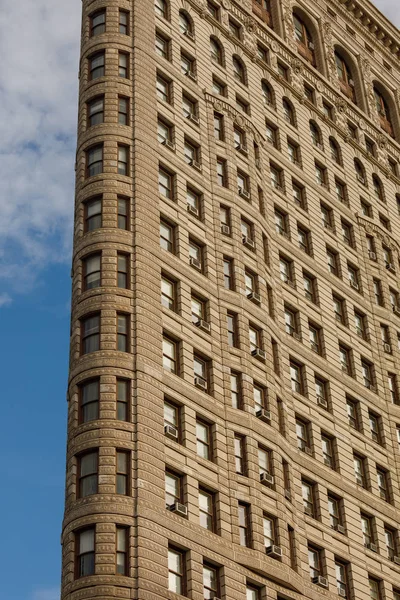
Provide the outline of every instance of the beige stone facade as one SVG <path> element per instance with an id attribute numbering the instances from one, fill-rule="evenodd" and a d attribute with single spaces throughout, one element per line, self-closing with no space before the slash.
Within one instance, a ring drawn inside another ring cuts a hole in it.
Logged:
<path id="1" fill-rule="evenodd" d="M 398 31 L 368 2 L 292 0 L 168 0 L 83 0 L 72 299 L 66 499 L 63 529 L 62 600 L 160 599 L 289 600 L 345 597 L 351 600 L 400 600 L 400 403 L 398 373 L 400 361 L 400 84 Z"/>

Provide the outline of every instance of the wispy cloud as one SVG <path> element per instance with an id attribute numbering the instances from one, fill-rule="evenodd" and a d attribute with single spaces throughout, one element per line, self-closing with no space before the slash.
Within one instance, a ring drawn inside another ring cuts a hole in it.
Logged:
<path id="1" fill-rule="evenodd" d="M 60 600 L 60 589 L 57 587 L 44 587 L 36 589 L 33 593 L 32 600 Z"/>
<path id="2" fill-rule="evenodd" d="M 12 300 L 10 296 L 6 293 L 0 293 L 0 308 L 4 307 L 11 304 Z"/>
<path id="3" fill-rule="evenodd" d="M 0 104 L 3 108 L 0 129 L 0 287 L 8 293 L 29 289 L 40 270 L 52 263 L 69 260 L 73 206 L 74 158 L 76 122 L 77 88 L 81 2 L 77 0 L 35 0 L 20 0 L 3 5 L 0 17 L 0 54 L 8 57 L 0 72 Z M 15 278 L 16 269 L 23 277 Z"/>

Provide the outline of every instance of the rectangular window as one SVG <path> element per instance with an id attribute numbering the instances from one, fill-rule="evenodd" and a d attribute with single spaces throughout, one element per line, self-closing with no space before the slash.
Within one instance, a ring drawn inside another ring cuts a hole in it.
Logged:
<path id="1" fill-rule="evenodd" d="M 98 450 L 89 452 L 83 454 L 78 457 L 78 491 L 77 497 L 82 498 L 98 493 Z"/>
<path id="2" fill-rule="evenodd" d="M 374 390 L 374 369 L 372 364 L 368 362 L 364 359 L 362 359 L 361 362 L 362 377 L 363 383 L 365 387 L 371 390 Z"/>
<path id="3" fill-rule="evenodd" d="M 314 490 L 314 485 L 303 480 L 301 484 L 302 486 L 302 495 L 303 501 L 304 513 L 309 516 L 315 518 L 315 513 Z"/>
<path id="4" fill-rule="evenodd" d="M 214 112 L 214 134 L 216 139 L 220 141 L 224 141 L 224 134 L 223 117 L 221 114 L 217 113 Z"/>
<path id="5" fill-rule="evenodd" d="M 125 451 L 116 451 L 116 493 L 122 495 L 129 495 L 129 453 Z"/>
<path id="6" fill-rule="evenodd" d="M 355 428 L 353 429 L 359 430 L 358 407 L 358 403 L 348 398 L 346 403 L 348 419 L 350 427 Z"/>
<path id="7" fill-rule="evenodd" d="M 163 368 L 172 373 L 177 374 L 178 372 L 178 352 L 177 343 L 171 339 L 164 335 L 163 340 Z"/>
<path id="8" fill-rule="evenodd" d="M 233 266 L 233 259 L 224 257 L 223 263 L 224 285 L 225 289 L 233 290 L 234 289 Z"/>
<path id="9" fill-rule="evenodd" d="M 128 315 L 121 314 L 117 313 L 117 351 L 128 352 L 129 350 L 129 336 L 128 338 L 129 330 L 129 319 Z"/>
<path id="10" fill-rule="evenodd" d="M 165 399 L 164 404 L 164 426 L 170 426 L 179 431 L 180 423 L 180 411 L 179 407 L 170 401 Z"/>
<path id="11" fill-rule="evenodd" d="M 118 166 L 117 170 L 118 174 L 122 175 L 126 175 L 125 176 L 129 174 L 129 148 L 126 146 L 122 145 L 118 145 Z"/>
<path id="12" fill-rule="evenodd" d="M 80 531 L 75 534 L 76 560 L 76 577 L 78 578 L 95 574 L 95 528 L 91 527 Z"/>
<path id="13" fill-rule="evenodd" d="M 94 379 L 92 380 L 81 383 L 79 387 L 79 423 L 85 423 L 99 418 L 99 396 L 100 384 L 99 379 Z"/>
<path id="14" fill-rule="evenodd" d="M 275 519 L 266 515 L 263 515 L 263 525 L 264 545 L 266 549 L 271 547 L 271 546 L 275 545 L 276 541 L 276 532 Z"/>
<path id="15" fill-rule="evenodd" d="M 367 483 L 365 471 L 365 458 L 355 454 L 353 456 L 354 463 L 354 467 L 356 483 L 367 490 Z"/>
<path id="16" fill-rule="evenodd" d="M 231 371 L 230 376 L 230 385 L 231 393 L 232 407 L 235 408 L 240 409 L 242 405 L 241 396 L 241 385 L 240 374 Z"/>
<path id="17" fill-rule="evenodd" d="M 335 565 L 336 581 L 338 593 L 339 596 L 345 598 L 349 598 L 348 592 L 347 575 L 347 564 L 343 563 L 344 562 L 335 561 Z"/>
<path id="18" fill-rule="evenodd" d="M 203 421 L 198 419 L 196 422 L 196 436 L 197 452 L 198 456 L 207 460 L 212 460 L 211 430 L 211 426 Z"/>
<path id="19" fill-rule="evenodd" d="M 227 312 L 227 321 L 228 341 L 228 345 L 231 347 L 237 347 L 237 315 L 232 313 Z"/>
<path id="20" fill-rule="evenodd" d="M 84 222 L 85 220 L 84 229 L 85 233 L 102 227 L 102 197 L 97 197 L 89 200 L 85 202 L 84 207 Z"/>
<path id="21" fill-rule="evenodd" d="M 83 318 L 81 321 L 81 354 L 85 354 L 93 352 L 100 350 L 100 314 L 96 314 L 88 317 Z"/>
<path id="22" fill-rule="evenodd" d="M 302 451 L 311 454 L 309 424 L 297 418 L 295 423 L 296 427 L 297 447 Z"/>
<path id="23" fill-rule="evenodd" d="M 117 419 L 123 421 L 128 421 L 129 416 L 130 386 L 130 381 L 123 379 L 117 379 Z"/>
<path id="24" fill-rule="evenodd" d="M 374 541 L 373 532 L 373 526 L 372 519 L 373 518 L 361 513 L 361 527 L 363 539 L 364 546 L 370 549 L 371 543 L 372 545 Z"/>
<path id="25" fill-rule="evenodd" d="M 239 533 L 240 545 L 247 547 L 250 547 L 250 538 L 249 507 L 247 504 L 242 503 L 238 502 L 238 513 L 239 529 Z"/>
<path id="26" fill-rule="evenodd" d="M 126 289 L 129 287 L 128 283 L 129 279 L 128 266 L 129 262 L 128 261 L 128 254 L 117 253 L 117 287 Z"/>
<path id="27" fill-rule="evenodd" d="M 161 34 L 157 32 L 156 34 L 155 41 L 155 53 L 159 56 L 167 60 L 169 60 L 170 50 L 170 40 L 169 40 Z"/>
<path id="28" fill-rule="evenodd" d="M 201 526 L 210 531 L 214 531 L 214 495 L 211 493 L 199 487 L 199 522 Z"/>
<path id="29" fill-rule="evenodd" d="M 176 309 L 176 283 L 168 278 L 162 275 L 161 280 L 161 305 L 170 310 L 175 311 Z"/>
<path id="30" fill-rule="evenodd" d="M 129 123 L 129 99 L 125 97 L 119 96 L 118 99 L 118 123 L 122 125 L 128 125 Z"/>
<path id="31" fill-rule="evenodd" d="M 106 9 L 102 9 L 91 14 L 89 18 L 90 24 L 90 37 L 94 37 L 94 36 L 102 34 L 106 31 Z"/>
<path id="32" fill-rule="evenodd" d="M 225 159 L 217 158 L 217 183 L 223 187 L 227 187 L 226 165 L 226 161 Z"/>
<path id="33" fill-rule="evenodd" d="M 116 528 L 116 573 L 119 575 L 128 576 L 128 530 L 126 527 L 118 526 Z"/>
<path id="34" fill-rule="evenodd" d="M 104 96 L 100 96 L 90 100 L 87 104 L 87 108 L 88 128 L 98 124 L 102 124 L 104 121 Z"/>
<path id="35" fill-rule="evenodd" d="M 89 80 L 94 80 L 101 77 L 105 76 L 105 50 L 97 53 L 90 56 L 88 60 L 89 62 Z"/>
<path id="36" fill-rule="evenodd" d="M 389 483 L 389 476 L 388 471 L 381 468 L 377 467 L 376 471 L 377 473 L 377 481 L 379 492 L 380 498 L 386 501 L 386 502 L 390 502 Z"/>
<path id="37" fill-rule="evenodd" d="M 192 120 L 198 124 L 198 105 L 196 101 L 192 99 L 185 95 L 182 95 L 182 102 L 183 116 L 188 119 Z"/>
<path id="38" fill-rule="evenodd" d="M 174 253 L 174 226 L 162 220 L 160 222 L 160 244 L 161 248 L 169 252 Z"/>
<path id="39" fill-rule="evenodd" d="M 344 533 L 344 528 L 341 523 L 341 502 L 337 497 L 332 495 L 328 493 L 328 510 L 331 529 L 332 528 L 337 531 L 339 526 L 343 529 L 342 533 Z"/>
<path id="40" fill-rule="evenodd" d="M 182 478 L 177 474 L 170 471 L 166 471 L 165 476 L 166 507 L 169 508 L 175 504 L 182 502 Z"/>
<path id="41" fill-rule="evenodd" d="M 303 383 L 303 379 L 302 366 L 292 361 L 290 361 L 290 369 L 291 385 L 292 391 L 304 395 Z"/>
<path id="42" fill-rule="evenodd" d="M 308 554 L 309 570 L 311 581 L 314 582 L 321 576 L 321 558 L 320 554 L 321 554 L 320 550 L 312 546 L 308 546 Z"/>
<path id="43" fill-rule="evenodd" d="M 377 580 L 370 577 L 369 578 L 370 596 L 371 600 L 381 600 L 381 591 L 380 593 L 381 586 L 380 581 Z"/>
<path id="44" fill-rule="evenodd" d="M 211 600 L 219 596 L 219 581 L 218 570 L 216 567 L 203 563 L 203 592 L 204 600 Z"/>
<path id="45" fill-rule="evenodd" d="M 97 144 L 99 145 L 93 146 L 86 151 L 86 176 L 89 177 L 97 175 L 103 173 L 103 144 Z"/>
<path id="46" fill-rule="evenodd" d="M 129 13 L 126 11 L 120 9 L 119 12 L 119 33 L 125 35 L 129 35 Z"/>
<path id="47" fill-rule="evenodd" d="M 128 78 L 128 54 L 123 52 L 119 52 L 118 57 L 118 71 L 119 77 L 126 78 Z"/>
<path id="48" fill-rule="evenodd" d="M 324 464 L 334 470 L 336 467 L 335 463 L 334 440 L 333 438 L 325 434 L 321 434 L 322 453 Z"/>
<path id="49" fill-rule="evenodd" d="M 185 584 L 184 569 L 185 565 L 184 556 L 183 552 L 172 547 L 168 547 L 168 589 L 173 592 L 180 595 L 185 595 L 185 589 L 184 582 Z"/>
<path id="50" fill-rule="evenodd" d="M 82 260 L 83 272 L 83 292 L 91 289 L 96 288 L 101 286 L 101 253 L 97 254 L 93 254 L 87 257 Z"/>
<path id="51" fill-rule="evenodd" d="M 159 99 L 167 103 L 170 103 L 171 92 L 170 87 L 170 82 L 165 79 L 160 75 L 157 75 L 156 86 L 156 92 L 158 99 Z"/>
<path id="52" fill-rule="evenodd" d="M 246 471 L 245 456 L 245 442 L 244 437 L 235 434 L 234 441 L 234 447 L 235 463 L 236 473 L 243 475 L 245 475 Z"/>
<path id="53" fill-rule="evenodd" d="M 159 186 L 159 191 L 160 195 L 168 199 L 173 200 L 174 198 L 174 191 L 173 186 L 174 178 L 172 174 L 160 167 L 159 170 L 158 182 Z"/>
<path id="54" fill-rule="evenodd" d="M 117 225 L 119 229 L 128 230 L 129 228 L 129 199 L 120 197 L 118 197 L 118 204 L 117 211 L 118 209 L 117 218 Z"/>

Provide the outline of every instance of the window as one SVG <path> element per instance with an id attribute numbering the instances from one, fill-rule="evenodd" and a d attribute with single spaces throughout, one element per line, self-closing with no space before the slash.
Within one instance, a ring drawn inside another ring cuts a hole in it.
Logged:
<path id="1" fill-rule="evenodd" d="M 184 158 L 186 163 L 198 169 L 200 168 L 200 148 L 192 143 L 185 139 L 184 144 Z"/>
<path id="2" fill-rule="evenodd" d="M 128 380 L 121 379 L 117 379 L 117 419 L 123 421 L 127 421 L 129 416 L 130 389 L 130 385 Z"/>
<path id="3" fill-rule="evenodd" d="M 211 37 L 210 40 L 210 44 L 211 60 L 217 64 L 221 66 L 223 66 L 223 52 L 222 47 L 218 40 L 214 39 L 216 38 Z"/>
<path id="4" fill-rule="evenodd" d="M 329 140 L 330 152 L 332 160 L 337 164 L 341 165 L 342 164 L 341 153 L 340 148 L 337 142 L 334 138 L 330 137 Z"/>
<path id="5" fill-rule="evenodd" d="M 374 390 L 374 372 L 373 365 L 364 359 L 361 360 L 361 365 L 363 384 L 366 388 L 373 390 Z"/>
<path id="6" fill-rule="evenodd" d="M 192 79 L 196 79 L 195 70 L 195 62 L 194 58 L 182 52 L 181 53 L 181 71 L 184 75 L 189 77 Z"/>
<path id="7" fill-rule="evenodd" d="M 216 567 L 203 563 L 203 592 L 204 600 L 210 600 L 219 596 L 219 583 L 218 570 Z"/>
<path id="8" fill-rule="evenodd" d="M 174 253 L 174 227 L 164 221 L 160 221 L 160 244 L 161 248 L 169 252 Z"/>
<path id="9" fill-rule="evenodd" d="M 167 60 L 169 60 L 170 50 L 170 40 L 169 40 L 159 33 L 157 31 L 155 38 L 155 51 L 157 55 L 166 59 Z"/>
<path id="10" fill-rule="evenodd" d="M 384 195 L 383 186 L 379 177 L 375 174 L 372 175 L 373 190 L 376 198 L 381 201 L 384 202 L 385 200 Z"/>
<path id="11" fill-rule="evenodd" d="M 212 493 L 210 493 L 203 489 L 199 488 L 199 522 L 201 526 L 210 531 L 214 531 L 214 497 Z"/>
<path id="12" fill-rule="evenodd" d="M 348 398 L 346 400 L 346 404 L 348 420 L 350 426 L 354 429 L 358 430 L 360 429 L 359 425 L 358 410 L 358 402 L 352 400 Z"/>
<path id="13" fill-rule="evenodd" d="M 298 333 L 298 315 L 297 311 L 294 311 L 286 307 L 285 307 L 284 311 L 285 327 L 285 331 L 290 335 L 297 338 L 300 338 L 300 335 Z"/>
<path id="14" fill-rule="evenodd" d="M 86 173 L 87 177 L 95 176 L 103 172 L 103 145 L 99 144 L 90 148 L 86 152 L 86 166 L 87 164 Z"/>
<path id="15" fill-rule="evenodd" d="M 336 469 L 335 459 L 334 446 L 334 439 L 326 434 L 321 434 L 322 453 L 324 464 L 334 470 Z"/>
<path id="16" fill-rule="evenodd" d="M 161 75 L 157 75 L 156 85 L 156 89 L 157 97 L 165 102 L 169 103 L 171 94 L 170 91 L 170 82 L 164 79 Z"/>
<path id="17" fill-rule="evenodd" d="M 259 600 L 260 598 L 260 589 L 255 587 L 248 585 L 246 587 L 246 600 Z"/>
<path id="18" fill-rule="evenodd" d="M 237 347 L 237 315 L 232 313 L 227 312 L 227 319 L 228 341 L 228 345 L 231 347 Z"/>
<path id="19" fill-rule="evenodd" d="M 313 145 L 320 149 L 323 149 L 322 138 L 320 130 L 314 121 L 310 121 L 309 125 L 310 129 L 311 140 Z"/>
<path id="20" fill-rule="evenodd" d="M 387 247 L 383 245 L 382 248 L 383 259 L 385 263 L 385 266 L 388 271 L 393 272 L 395 271 L 395 267 L 394 267 L 392 251 Z"/>
<path id="21" fill-rule="evenodd" d="M 173 199 L 173 175 L 165 170 L 161 166 L 159 169 L 158 181 L 159 185 L 159 193 L 164 197 L 168 199 Z"/>
<path id="22" fill-rule="evenodd" d="M 262 93 L 263 101 L 266 106 L 270 106 L 273 107 L 274 105 L 274 96 L 272 88 L 270 84 L 264 80 L 262 82 Z"/>
<path id="23" fill-rule="evenodd" d="M 257 56 L 262 62 L 267 64 L 269 63 L 269 59 L 268 50 L 264 47 L 259 44 L 257 46 Z"/>
<path id="24" fill-rule="evenodd" d="M 333 120 L 333 107 L 330 105 L 325 101 L 324 100 L 322 105 L 323 109 L 323 112 L 326 117 L 331 120 Z"/>
<path id="25" fill-rule="evenodd" d="M 341 525 L 341 504 L 339 499 L 331 494 L 328 493 L 328 511 L 329 515 L 330 525 L 334 530 L 337 530 L 338 526 Z"/>
<path id="26" fill-rule="evenodd" d="M 319 404 L 325 408 L 327 408 L 328 394 L 328 383 L 324 380 L 319 377 L 315 376 L 315 388 L 317 400 Z"/>
<path id="27" fill-rule="evenodd" d="M 177 342 L 176 342 L 165 336 L 163 338 L 163 368 L 172 373 L 178 374 L 178 368 L 177 355 L 178 353 Z"/>
<path id="28" fill-rule="evenodd" d="M 288 139 L 287 142 L 288 155 L 289 159 L 292 163 L 297 165 L 299 166 L 301 165 L 300 160 L 300 150 L 298 145 L 294 142 Z"/>
<path id="29" fill-rule="evenodd" d="M 99 379 L 95 379 L 82 383 L 79 387 L 79 423 L 85 423 L 89 421 L 99 419 L 99 390 L 100 388 Z"/>
<path id="30" fill-rule="evenodd" d="M 234 145 L 235 149 L 247 155 L 247 151 L 246 138 L 245 132 L 237 127 L 234 127 L 233 133 L 234 135 Z"/>
<path id="31" fill-rule="evenodd" d="M 271 463 L 271 455 L 270 451 L 265 449 L 260 446 L 258 448 L 258 463 L 260 475 L 264 473 L 272 474 Z"/>
<path id="32" fill-rule="evenodd" d="M 309 300 L 314 303 L 316 303 L 315 284 L 315 278 L 312 277 L 307 274 L 303 271 L 303 281 L 304 291 L 305 297 Z"/>
<path id="33" fill-rule="evenodd" d="M 90 36 L 93 37 L 101 34 L 106 31 L 106 10 L 100 10 L 90 15 Z"/>
<path id="34" fill-rule="evenodd" d="M 311 454 L 310 442 L 309 429 L 309 423 L 304 422 L 300 419 L 296 418 L 296 424 L 295 422 L 296 427 L 297 445 L 298 449 L 309 454 Z"/>
<path id="35" fill-rule="evenodd" d="M 230 210 L 229 208 L 222 205 L 220 205 L 220 215 L 221 231 L 227 235 L 230 235 L 231 230 L 230 227 L 231 220 L 230 217 Z M 226 228 L 228 229 L 223 229 Z"/>
<path id="36" fill-rule="evenodd" d="M 203 421 L 201 420 L 196 420 L 196 430 L 197 452 L 198 456 L 207 460 L 212 460 L 211 432 L 211 426 Z"/>
<path id="37" fill-rule="evenodd" d="M 78 578 L 95 574 L 95 528 L 91 527 L 77 532 L 75 536 L 76 554 L 76 577 Z"/>
<path id="38" fill-rule="evenodd" d="M 315 171 L 316 181 L 319 185 L 323 187 L 328 188 L 327 177 L 327 171 L 325 167 L 317 163 L 315 163 Z"/>
<path id="39" fill-rule="evenodd" d="M 398 536 L 398 532 L 389 527 L 385 525 L 384 531 L 386 547 L 387 551 L 388 558 L 393 561 L 395 556 L 397 556 Z"/>
<path id="40" fill-rule="evenodd" d="M 234 447 L 235 463 L 236 473 L 238 474 L 245 475 L 246 471 L 245 458 L 245 442 L 243 437 L 235 434 L 234 441 Z"/>
<path id="41" fill-rule="evenodd" d="M 89 80 L 94 80 L 101 77 L 105 76 L 105 53 L 106 52 L 102 51 L 97 53 L 90 56 L 88 60 L 89 60 Z"/>
<path id="42" fill-rule="evenodd" d="M 318 326 L 314 325 L 309 322 L 309 339 L 312 350 L 316 353 L 322 355 L 323 350 L 322 341 L 322 329 Z"/>
<path id="43" fill-rule="evenodd" d="M 377 471 L 377 481 L 379 492 L 380 498 L 386 501 L 386 502 L 390 502 L 389 485 L 389 477 L 388 472 L 381 468 L 377 466 L 376 473 Z"/>
<path id="44" fill-rule="evenodd" d="M 249 179 L 247 175 L 242 172 L 238 170 L 237 173 L 237 178 L 238 194 L 242 197 L 248 200 L 250 196 L 250 188 Z"/>
<path id="45" fill-rule="evenodd" d="M 351 376 L 352 376 L 353 371 L 352 366 L 352 354 L 350 349 L 342 345 L 339 345 L 339 357 L 342 371 L 347 374 Z"/>
<path id="46" fill-rule="evenodd" d="M 392 373 L 388 373 L 388 384 L 390 396 L 391 400 L 393 404 L 399 404 L 398 392 L 397 377 L 396 375 Z"/>
<path id="47" fill-rule="evenodd" d="M 339 277 L 339 273 L 338 256 L 337 252 L 334 251 L 327 248 L 327 255 L 328 269 L 330 273 L 338 277 Z"/>
<path id="48" fill-rule="evenodd" d="M 230 18 L 229 20 L 229 28 L 231 33 L 233 37 L 239 40 L 241 39 L 241 29 L 239 25 L 231 20 Z"/>
<path id="49" fill-rule="evenodd" d="M 367 323 L 366 316 L 356 310 L 354 311 L 355 327 L 358 336 L 367 341 Z"/>
<path id="50" fill-rule="evenodd" d="M 306 481 L 302 480 L 301 484 L 302 488 L 302 495 L 304 511 L 305 514 L 315 519 L 314 489 L 314 485 Z"/>
<path id="51" fill-rule="evenodd" d="M 177 550 L 172 547 L 168 547 L 168 589 L 173 592 L 177 594 L 184 595 L 185 593 L 184 585 L 185 581 L 184 574 L 184 555 L 182 551 Z"/>
<path id="52" fill-rule="evenodd" d="M 275 544 L 276 540 L 276 532 L 275 519 L 266 515 L 263 515 L 263 524 L 264 544 L 265 548 L 269 548 Z"/>
<path id="53" fill-rule="evenodd" d="M 168 278 L 162 275 L 161 280 L 161 305 L 170 310 L 175 311 L 176 309 L 176 283 Z"/>
<path id="54" fill-rule="evenodd" d="M 223 263 L 224 285 L 225 289 L 233 290 L 234 289 L 233 266 L 233 259 L 224 257 Z"/>
<path id="55" fill-rule="evenodd" d="M 217 183 L 223 187 L 227 187 L 227 180 L 226 165 L 226 161 L 225 159 L 217 158 Z"/>
<path id="56" fill-rule="evenodd" d="M 97 450 L 80 455 L 78 458 L 78 492 L 77 497 L 81 498 L 98 493 L 98 450 Z"/>
<path id="57" fill-rule="evenodd" d="M 128 530 L 126 527 L 122 527 L 116 526 L 116 573 L 120 575 L 128 575 Z"/>
<path id="58" fill-rule="evenodd" d="M 180 421 L 179 407 L 167 399 L 164 402 L 164 427 L 170 426 L 179 431 Z"/>
<path id="59" fill-rule="evenodd" d="M 166 503 L 166 507 L 169 508 L 175 504 L 181 502 L 182 498 L 182 478 L 177 474 L 167 470 L 165 474 L 165 485 Z"/>
<path id="60" fill-rule="evenodd" d="M 321 563 L 320 550 L 308 545 L 308 557 L 310 577 L 313 582 L 318 579 L 321 574 Z"/>
<path id="61" fill-rule="evenodd" d="M 231 371 L 230 376 L 230 383 L 231 395 L 232 407 L 237 409 L 241 408 L 241 385 L 240 374 Z"/>
<path id="62" fill-rule="evenodd" d="M 116 493 L 120 495 L 129 495 L 129 453 L 125 451 L 121 451 L 117 450 L 116 455 Z"/>
<path id="63" fill-rule="evenodd" d="M 297 229 L 299 246 L 301 250 L 310 255 L 311 254 L 310 239 L 310 232 L 306 230 L 302 227 L 298 225 Z"/>
<path id="64" fill-rule="evenodd" d="M 307 100 L 313 104 L 315 104 L 315 93 L 314 89 L 309 86 L 305 84 L 304 87 L 304 95 Z"/>
<path id="65" fill-rule="evenodd" d="M 370 431 L 372 440 L 379 444 L 381 444 L 382 443 L 380 431 L 381 431 L 380 424 L 380 417 L 370 412 L 369 413 L 369 417 Z"/>
<path id="66" fill-rule="evenodd" d="M 233 68 L 233 73 L 236 80 L 243 84 L 246 84 L 246 73 L 244 65 L 242 61 L 238 57 L 234 56 L 232 60 Z"/>
<path id="67" fill-rule="evenodd" d="M 155 10 L 156 15 L 163 18 L 168 19 L 168 9 L 167 0 L 155 0 L 154 4 Z"/>
<path id="68" fill-rule="evenodd" d="M 283 191 L 283 170 L 275 166 L 270 163 L 270 174 L 271 184 L 274 189 L 281 191 Z"/>
<path id="69" fill-rule="evenodd" d="M 81 320 L 81 352 L 83 355 L 100 350 L 100 314 L 95 314 L 90 316 L 86 317 Z"/>
<path id="70" fill-rule="evenodd" d="M 289 68 L 285 65 L 279 61 L 277 63 L 277 67 L 278 73 L 280 77 L 287 81 L 289 80 Z"/>
<path id="71" fill-rule="evenodd" d="M 118 71 L 119 77 L 124 78 L 128 78 L 128 55 L 127 53 L 119 52 Z"/>
<path id="72" fill-rule="evenodd" d="M 182 97 L 182 103 L 183 115 L 184 117 L 193 121 L 197 124 L 198 120 L 197 113 L 198 115 L 198 105 L 196 101 L 183 94 Z"/>
<path id="73" fill-rule="evenodd" d="M 223 117 L 221 114 L 214 112 L 214 135 L 217 140 L 222 141 L 224 140 L 224 134 Z"/>
<path id="74" fill-rule="evenodd" d="M 265 388 L 258 385 L 253 382 L 253 391 L 254 405 L 254 409 L 257 416 L 259 411 L 266 408 L 267 404 L 267 393 Z"/>
<path id="75" fill-rule="evenodd" d="M 370 596 L 371 600 L 381 600 L 380 585 L 380 581 L 377 580 L 370 577 L 369 578 Z"/>
<path id="76" fill-rule="evenodd" d="M 373 281 L 373 287 L 376 305 L 383 306 L 383 299 L 382 286 L 380 281 L 374 278 Z M 391 299 L 392 301 L 392 296 Z"/>
<path id="77" fill-rule="evenodd" d="M 295 37 L 299 54 L 309 62 L 315 66 L 314 44 L 311 35 L 308 30 L 304 23 L 297 14 L 293 13 L 293 20 Z"/>
<path id="78" fill-rule="evenodd" d="M 213 77 L 212 82 L 212 89 L 213 93 L 223 96 L 227 96 L 227 89 L 226 84 L 222 82 L 218 79 L 215 77 Z"/>
<path id="79" fill-rule="evenodd" d="M 303 382 L 303 377 L 302 366 L 292 361 L 291 360 L 289 364 L 290 368 L 291 386 L 292 391 L 304 395 Z"/>
<path id="80" fill-rule="evenodd" d="M 356 483 L 367 490 L 367 483 L 365 471 L 365 458 L 358 455 L 354 454 L 353 458 L 354 462 L 354 467 Z"/>
<path id="81" fill-rule="evenodd" d="M 336 583 L 339 596 L 346 598 L 348 598 L 348 587 L 347 578 L 348 565 L 342 562 L 335 560 Z"/>
<path id="82" fill-rule="evenodd" d="M 348 206 L 347 191 L 346 185 L 335 177 L 335 187 L 337 200 L 342 203 Z"/>
<path id="83" fill-rule="evenodd" d="M 120 253 L 117 253 L 117 287 L 126 289 L 128 286 L 129 275 L 128 270 L 128 255 Z"/>
<path id="84" fill-rule="evenodd" d="M 93 254 L 82 260 L 83 268 L 83 289 L 84 291 L 92 289 L 101 286 L 101 254 Z"/>
<path id="85" fill-rule="evenodd" d="M 250 352 L 252 353 L 261 348 L 262 338 L 261 334 L 261 330 L 258 329 L 250 325 L 249 330 Z"/>
<path id="86" fill-rule="evenodd" d="M 292 185 L 293 199 L 296 205 L 305 210 L 306 209 L 305 202 L 305 188 L 299 184 L 298 184 L 292 180 Z"/>
<path id="87" fill-rule="evenodd" d="M 359 278 L 359 269 L 355 267 L 351 266 L 348 262 L 348 276 L 349 282 L 351 287 L 359 291 L 360 287 Z"/>
<path id="88" fill-rule="evenodd" d="M 332 209 L 331 209 L 325 205 L 321 204 L 320 207 L 322 224 L 324 228 L 331 230 L 333 230 L 333 216 Z"/>
<path id="89" fill-rule="evenodd" d="M 129 14 L 128 12 L 123 10 L 119 10 L 119 33 L 126 35 L 130 34 L 129 33 Z"/>
<path id="90" fill-rule="evenodd" d="M 128 345 L 129 347 L 128 340 L 128 329 L 129 319 L 128 315 L 121 314 L 117 314 L 117 350 L 124 352 L 128 352 L 129 350 Z"/>
<path id="91" fill-rule="evenodd" d="M 239 529 L 239 533 L 240 545 L 247 547 L 250 547 L 250 537 L 249 516 L 250 518 L 249 511 L 249 506 L 246 504 L 238 502 L 238 513 Z"/>
<path id="92" fill-rule="evenodd" d="M 189 259 L 191 266 L 195 268 L 202 273 L 204 267 L 203 254 L 203 247 L 193 241 L 193 240 L 189 239 Z"/>
<path id="93" fill-rule="evenodd" d="M 93 99 L 88 102 L 87 105 L 88 127 L 103 123 L 104 121 L 104 96 L 100 96 Z"/>
<path id="94" fill-rule="evenodd" d="M 157 136 L 158 142 L 164 145 L 167 145 L 167 143 L 172 144 L 172 127 L 163 120 L 159 118 L 157 124 Z"/>
<path id="95" fill-rule="evenodd" d="M 341 220 L 341 226 L 343 239 L 344 243 L 351 247 L 354 247 L 353 238 L 353 230 L 352 225 L 349 224 L 342 219 Z"/>
<path id="96" fill-rule="evenodd" d="M 192 321 L 195 325 L 199 324 L 201 320 L 206 320 L 207 314 L 207 302 L 192 293 L 191 300 L 191 305 Z"/>
<path id="97" fill-rule="evenodd" d="M 373 532 L 373 518 L 361 513 L 361 527 L 363 538 L 363 542 L 365 547 L 369 548 L 374 541 Z"/>
<path id="98" fill-rule="evenodd" d="M 193 26 L 192 22 L 186 13 L 185 13 L 181 11 L 179 13 L 179 22 L 180 30 L 182 34 L 187 36 L 192 39 L 194 38 Z"/>
<path id="99" fill-rule="evenodd" d="M 118 123 L 124 125 L 128 125 L 129 121 L 129 99 L 124 97 L 119 96 L 118 99 Z"/>
<path id="100" fill-rule="evenodd" d="M 296 125 L 295 120 L 295 113 L 292 104 L 285 98 L 283 98 L 282 103 L 284 119 L 293 126 L 295 126 Z"/>
<path id="101" fill-rule="evenodd" d="M 341 322 L 339 323 L 344 324 L 346 323 L 345 314 L 345 303 L 343 299 L 335 295 L 333 295 L 333 307 L 336 321 Z"/>
<path id="102" fill-rule="evenodd" d="M 361 162 L 356 158 L 354 160 L 354 166 L 357 180 L 358 180 L 361 184 L 366 185 L 367 181 L 366 182 L 365 170 Z"/>
<path id="103" fill-rule="evenodd" d="M 288 237 L 288 222 L 287 215 L 279 211 L 280 210 L 275 209 L 274 215 L 275 221 L 275 228 L 277 233 L 286 237 Z"/>
<path id="104" fill-rule="evenodd" d="M 84 223 L 85 232 L 89 232 L 102 227 L 102 197 L 98 197 L 88 200 L 84 205 L 84 217 L 85 225 Z"/>

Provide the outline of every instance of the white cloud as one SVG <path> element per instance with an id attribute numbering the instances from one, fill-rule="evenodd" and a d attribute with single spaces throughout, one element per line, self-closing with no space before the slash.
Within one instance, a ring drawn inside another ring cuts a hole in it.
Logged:
<path id="1" fill-rule="evenodd" d="M 74 164 L 80 24 L 81 1 L 77 0 L 35 0 L 21 0 L 2 5 L 0 17 L 0 55 L 9 57 L 0 70 L 0 105 L 2 109 L 0 130 L 0 286 L 8 292 L 29 289 L 40 269 L 54 262 L 69 261 L 74 193 Z M 22 277 L 15 278 L 16 268 Z"/>
<path id="2" fill-rule="evenodd" d="M 44 587 L 45 588 L 40 588 L 35 590 L 33 593 L 32 600 L 59 600 L 60 596 L 60 589 L 57 587 L 52 587 L 48 588 Z"/>
<path id="3" fill-rule="evenodd" d="M 11 304 L 12 300 L 8 293 L 0 293 L 0 308 Z"/>

